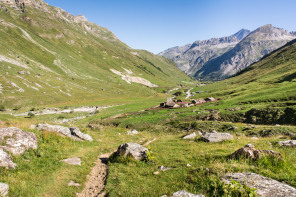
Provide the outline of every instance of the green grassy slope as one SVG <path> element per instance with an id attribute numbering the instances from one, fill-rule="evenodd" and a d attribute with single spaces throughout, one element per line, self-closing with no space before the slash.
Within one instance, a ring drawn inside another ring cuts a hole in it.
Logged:
<path id="1" fill-rule="evenodd" d="M 152 54 L 146 51 L 134 50 L 118 40 L 110 31 L 89 22 L 73 22 L 72 15 L 51 6 L 47 6 L 48 12 L 27 6 L 25 13 L 5 6 L 0 11 L 0 38 L 1 42 L 0 51 L 0 83 L 2 87 L 0 99 L 7 107 L 16 106 L 29 106 L 65 103 L 82 102 L 90 100 L 105 100 L 111 97 L 122 98 L 155 96 L 156 90 L 134 83 L 129 84 L 109 70 L 115 69 L 121 72 L 125 72 L 124 68 L 133 72 L 132 76 L 141 77 L 161 87 L 172 87 L 184 80 L 190 79 L 183 73 L 169 60 Z M 29 74 L 18 74 L 19 71 L 29 71 Z"/>

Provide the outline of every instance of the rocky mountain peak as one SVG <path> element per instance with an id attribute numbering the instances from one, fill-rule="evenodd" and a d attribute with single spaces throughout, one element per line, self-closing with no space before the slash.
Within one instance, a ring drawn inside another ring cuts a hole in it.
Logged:
<path id="1" fill-rule="evenodd" d="M 269 24 L 262 26 L 258 28 L 250 34 L 265 34 L 267 36 L 277 37 L 286 36 L 294 36 L 286 30 L 282 28 L 278 28 L 271 25 L 272 24 Z"/>
<path id="2" fill-rule="evenodd" d="M 231 36 L 235 36 L 238 40 L 242 40 L 243 39 L 250 34 L 251 31 L 243 28 L 244 29 L 242 29 L 236 33 Z"/>

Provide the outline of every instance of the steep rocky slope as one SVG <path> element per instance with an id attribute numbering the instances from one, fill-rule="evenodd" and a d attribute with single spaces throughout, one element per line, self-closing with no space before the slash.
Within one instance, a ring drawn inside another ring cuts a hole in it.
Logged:
<path id="1" fill-rule="evenodd" d="M 222 79 L 231 76 L 244 69 L 253 63 L 257 61 L 265 55 L 287 43 L 289 41 L 296 38 L 294 35 L 283 29 L 274 27 L 271 25 L 266 25 L 259 28 L 252 32 L 232 49 L 220 56 L 206 63 L 201 69 L 196 72 L 194 76 L 197 78 L 206 79 Z"/>
<path id="2" fill-rule="evenodd" d="M 183 73 L 170 61 L 146 51 L 132 49 L 120 41 L 112 32 L 89 21 L 83 16 L 74 16 L 59 8 L 53 7 L 41 0 L 0 0 L 0 38 L 1 42 L 0 51 L 0 101 L 8 106 L 35 105 L 66 102 L 85 102 L 89 100 L 103 100 L 113 98 L 127 98 L 136 96 L 143 97 L 155 95 L 154 87 L 165 86 L 173 86 L 183 80 L 188 80 L 187 76 Z"/>
<path id="3" fill-rule="evenodd" d="M 209 61 L 217 57 L 231 49 L 242 39 L 248 35 L 251 31 L 243 29 L 238 32 L 230 36 L 226 37 L 218 38 L 214 38 L 207 40 L 201 41 L 197 41 L 192 44 L 183 46 L 181 47 L 177 47 L 171 48 L 159 54 L 163 56 L 171 59 L 178 65 L 176 66 L 189 75 L 193 75 L 200 69 Z"/>

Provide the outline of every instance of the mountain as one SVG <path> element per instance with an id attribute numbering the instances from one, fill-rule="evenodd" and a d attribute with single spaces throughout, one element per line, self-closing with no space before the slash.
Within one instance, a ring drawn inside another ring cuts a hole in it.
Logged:
<path id="1" fill-rule="evenodd" d="M 272 107 L 281 107 L 291 106 L 295 107 L 296 75 L 296 39 L 294 39 L 278 49 L 277 49 L 265 56 L 259 61 L 255 63 L 228 79 L 221 81 L 215 82 L 204 87 L 199 87 L 198 91 L 207 91 L 208 95 L 220 97 L 226 99 L 225 103 L 227 107 L 231 106 L 235 107 L 241 105 L 246 105 L 248 108 L 256 106 L 261 106 L 260 107 L 269 105 Z M 274 106 L 270 103 L 275 103 Z"/>
<path id="2" fill-rule="evenodd" d="M 160 53 L 159 55 L 172 59 L 176 63 L 177 67 L 189 75 L 194 75 L 197 71 L 203 67 L 205 63 L 221 55 L 231 49 L 242 39 L 248 35 L 251 31 L 243 29 L 230 36 L 226 37 L 218 38 L 214 38 L 207 40 L 201 41 L 197 41 L 192 44 L 187 45 L 180 47 L 176 47 L 168 49 Z"/>
<path id="3" fill-rule="evenodd" d="M 242 40 L 232 49 L 218 57 L 209 61 L 199 70 L 195 73 L 194 77 L 202 79 L 223 79 L 235 74 L 241 70 L 245 69 L 247 67 L 260 59 L 265 55 L 278 48 L 282 46 L 288 42 L 296 38 L 294 35 L 283 29 L 274 27 L 270 25 L 265 25 L 255 30 Z"/>
<path id="4" fill-rule="evenodd" d="M 41 0 L 0 0 L 0 38 L 1 42 L 0 51 L 0 100 L 8 106 L 15 106 L 48 105 L 52 103 L 77 103 L 114 98 L 146 97 L 157 94 L 155 88 L 160 87 L 171 87 L 189 78 L 176 67 L 172 61 L 143 50 L 134 50 L 123 43 L 110 31 L 89 21 L 82 15 L 74 16 L 60 8 L 53 7 Z"/>

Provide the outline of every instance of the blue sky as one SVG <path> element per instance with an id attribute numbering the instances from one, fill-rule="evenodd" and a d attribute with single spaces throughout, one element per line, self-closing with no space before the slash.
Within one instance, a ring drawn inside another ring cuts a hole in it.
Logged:
<path id="1" fill-rule="evenodd" d="M 46 0 L 44 1 L 53 6 L 60 7 L 74 15 L 85 15 L 89 21 L 96 23 L 109 29 L 116 34 L 119 39 L 135 49 L 144 49 L 156 53 L 174 46 L 184 45 L 199 40 L 203 40 L 216 37 L 228 36 L 238 31 L 242 28 L 253 30 L 265 24 L 271 24 L 277 27 L 285 28 L 290 31 L 296 31 L 296 10 L 296 0 Z"/>

